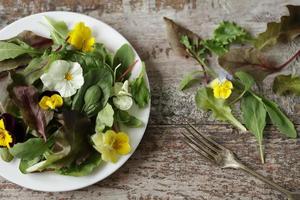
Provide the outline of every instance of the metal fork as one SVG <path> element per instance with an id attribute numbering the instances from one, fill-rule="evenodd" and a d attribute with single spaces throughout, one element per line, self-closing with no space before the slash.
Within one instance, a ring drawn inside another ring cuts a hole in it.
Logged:
<path id="1" fill-rule="evenodd" d="M 198 131 L 194 126 L 189 123 L 188 124 L 193 131 L 186 127 L 190 134 L 182 132 L 184 136 L 184 141 L 194 150 L 199 154 L 211 162 L 218 166 L 222 168 L 227 168 L 240 169 L 257 178 L 269 185 L 274 189 L 286 195 L 289 200 L 300 200 L 300 192 L 291 192 L 265 177 L 249 168 L 240 162 L 235 155 L 235 154 L 223 146 L 219 144 L 210 138 L 205 136 Z"/>

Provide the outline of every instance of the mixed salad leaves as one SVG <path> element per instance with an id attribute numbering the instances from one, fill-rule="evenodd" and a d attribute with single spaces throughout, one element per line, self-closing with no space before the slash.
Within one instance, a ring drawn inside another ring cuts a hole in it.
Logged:
<path id="1" fill-rule="evenodd" d="M 19 168 L 22 173 L 41 172 L 50 170 L 60 174 L 74 176 L 82 176 L 87 175 L 94 171 L 102 162 L 116 162 L 121 155 L 125 155 L 131 152 L 130 138 L 126 132 L 122 131 L 122 126 L 137 127 L 143 126 L 143 122 L 130 114 L 129 110 L 135 104 L 141 109 L 147 106 L 150 100 L 150 93 L 145 80 L 145 65 L 137 78 L 129 80 L 131 72 L 137 61 L 133 50 L 127 43 L 120 47 L 114 54 L 108 51 L 104 45 L 96 42 L 91 29 L 82 22 L 77 23 L 70 31 L 65 22 L 44 17 L 51 32 L 51 39 L 39 36 L 32 32 L 25 31 L 13 38 L 0 42 L 0 69 L 1 93 L 0 106 L 1 110 L 0 123 L 0 152 L 3 160 L 9 162 L 14 158 L 20 158 Z"/>

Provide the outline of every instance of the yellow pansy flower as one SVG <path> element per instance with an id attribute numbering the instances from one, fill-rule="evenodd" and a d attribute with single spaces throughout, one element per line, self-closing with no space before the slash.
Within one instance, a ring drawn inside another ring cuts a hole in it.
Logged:
<path id="1" fill-rule="evenodd" d="M 69 32 L 67 42 L 76 48 L 76 49 L 81 50 L 84 52 L 88 52 L 92 50 L 93 50 L 93 46 L 95 43 L 95 39 L 96 38 L 92 37 L 92 33 L 91 29 L 82 22 L 80 22 L 76 24 L 73 29 Z"/>
<path id="2" fill-rule="evenodd" d="M 214 96 L 215 98 L 226 99 L 230 96 L 232 92 L 233 86 L 232 82 L 226 79 L 222 80 L 221 80 L 217 78 L 212 81 L 210 85 L 212 87 Z"/>
<path id="3" fill-rule="evenodd" d="M 39 105 L 42 109 L 47 110 L 49 109 L 53 110 L 57 108 L 62 106 L 63 104 L 63 100 L 61 96 L 57 94 L 54 94 L 50 96 L 43 96 L 39 103 Z"/>
<path id="4" fill-rule="evenodd" d="M 118 156 L 120 155 L 124 155 L 128 154 L 131 150 L 131 147 L 129 143 L 129 139 L 128 135 L 124 132 L 120 132 L 116 133 L 116 132 L 112 130 L 109 130 L 104 133 L 98 133 L 94 134 L 91 138 L 94 144 L 94 148 L 101 153 L 102 157 L 102 161 L 103 160 L 107 162 L 113 162 L 113 163 L 117 162 Z"/>
<path id="5" fill-rule="evenodd" d="M 2 119 L 0 119 L 0 146 L 10 148 L 10 145 L 13 141 L 13 139 L 9 132 L 5 129 L 5 127 L 4 120 Z"/>

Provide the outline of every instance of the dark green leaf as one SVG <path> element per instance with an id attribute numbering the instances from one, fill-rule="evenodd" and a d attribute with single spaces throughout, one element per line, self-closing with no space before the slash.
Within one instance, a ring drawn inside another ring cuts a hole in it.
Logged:
<path id="1" fill-rule="evenodd" d="M 300 95 L 300 76 L 296 75 L 280 75 L 276 77 L 273 83 L 273 91 L 279 95 L 283 95 L 294 94 L 298 96 Z"/>
<path id="2" fill-rule="evenodd" d="M 121 76 L 128 68 L 128 67 L 134 63 L 135 55 L 134 51 L 133 51 L 132 47 L 127 44 L 124 44 L 118 49 L 114 56 L 113 62 L 113 66 L 116 71 L 116 76 L 117 78 Z M 130 73 L 128 73 L 126 77 L 123 78 L 127 79 L 129 77 Z M 119 68 L 117 70 L 116 67 L 120 64 L 121 64 Z"/>
<path id="3" fill-rule="evenodd" d="M 202 88 L 198 90 L 195 98 L 197 107 L 206 110 L 211 110 L 213 114 L 213 117 L 218 120 L 230 122 L 233 125 L 243 131 L 246 131 L 246 128 L 232 115 L 230 107 L 226 105 L 224 100 L 222 99 L 218 99 L 213 96 L 213 92 L 211 88 Z"/>
<path id="4" fill-rule="evenodd" d="M 288 137 L 292 138 L 296 138 L 297 137 L 297 133 L 293 123 L 289 120 L 287 116 L 280 110 L 277 104 L 267 99 L 264 98 L 262 99 L 269 116 L 272 122 L 280 131 L 280 132 Z"/>
<path id="5" fill-rule="evenodd" d="M 259 49 L 262 49 L 268 46 L 271 46 L 275 44 L 279 41 L 286 42 L 290 41 L 299 36 L 300 32 L 300 6 L 287 5 L 287 7 L 289 11 L 289 16 L 282 16 L 280 22 L 271 22 L 267 24 L 267 28 L 265 32 L 259 34 L 256 39 L 255 42 L 255 47 Z"/>
<path id="6" fill-rule="evenodd" d="M 222 55 L 228 51 L 228 45 L 225 45 L 220 42 L 217 41 L 213 39 L 209 39 L 211 40 L 203 40 L 201 44 L 206 48 L 212 52 L 220 56 L 221 55 Z"/>
<path id="7" fill-rule="evenodd" d="M 91 174 L 97 167 L 99 167 L 102 161 L 101 156 L 102 155 L 95 151 L 93 152 L 87 160 L 79 165 L 74 165 L 74 164 L 71 166 L 66 168 L 62 168 L 56 171 L 59 173 L 64 175 L 75 176 L 75 177 L 84 176 Z"/>
<path id="8" fill-rule="evenodd" d="M 116 121 L 129 127 L 135 127 L 133 128 L 141 127 L 143 124 L 144 123 L 135 117 L 130 115 L 128 112 L 120 110 L 116 110 L 115 113 L 115 119 Z"/>
<path id="9" fill-rule="evenodd" d="M 254 134 L 258 142 L 260 151 L 260 155 L 262 163 L 264 163 L 263 139 L 263 133 L 266 123 L 266 110 L 262 101 L 259 97 L 256 97 L 251 94 L 250 94 L 243 96 L 241 103 L 241 108 L 243 119 L 244 122 L 246 127 L 250 130 L 250 132 Z"/>
<path id="10" fill-rule="evenodd" d="M 202 72 L 204 71 L 196 70 L 194 71 L 193 71 L 184 76 L 184 77 L 181 81 L 179 87 L 180 90 L 183 90 L 187 88 L 192 85 L 192 84 L 196 82 L 200 82 L 200 75 L 204 73 Z"/>
<path id="11" fill-rule="evenodd" d="M 143 67 L 141 72 L 139 76 L 131 82 L 130 86 L 131 90 L 131 93 L 133 98 L 139 107 L 142 108 L 146 106 L 149 102 L 150 98 L 150 92 L 147 86 L 146 82 L 144 78 L 145 71 L 145 67 L 143 63 Z"/>

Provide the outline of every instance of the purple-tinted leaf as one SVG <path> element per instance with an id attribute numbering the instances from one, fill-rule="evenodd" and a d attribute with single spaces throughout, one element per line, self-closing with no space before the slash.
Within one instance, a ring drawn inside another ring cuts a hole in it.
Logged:
<path id="1" fill-rule="evenodd" d="M 24 31 L 17 35 L 15 39 L 18 39 L 26 43 L 32 47 L 39 49 L 45 49 L 52 46 L 53 42 L 51 39 L 43 37 L 34 33 L 31 31 Z"/>
<path id="2" fill-rule="evenodd" d="M 46 140 L 45 127 L 46 129 L 46 111 L 43 110 L 39 107 L 38 102 L 38 94 L 36 89 L 32 86 L 14 86 L 16 87 L 9 88 L 9 90 L 10 96 L 12 100 L 20 110 L 24 121 L 29 127 L 35 130 Z"/>

